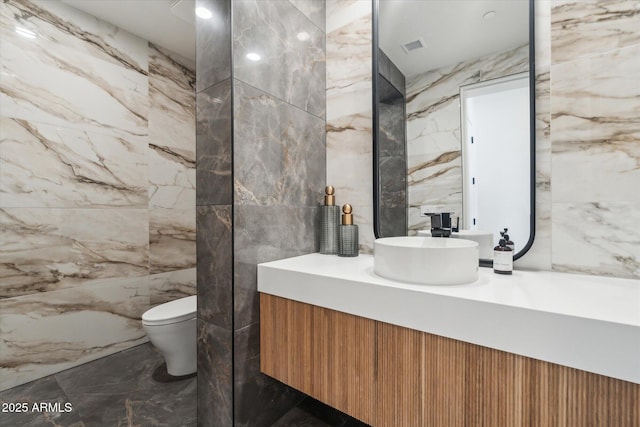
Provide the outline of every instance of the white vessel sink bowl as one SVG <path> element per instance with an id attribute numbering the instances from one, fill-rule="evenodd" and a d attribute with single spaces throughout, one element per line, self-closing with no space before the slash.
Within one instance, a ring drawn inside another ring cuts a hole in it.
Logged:
<path id="1" fill-rule="evenodd" d="M 478 279 L 479 257 L 478 242 L 456 238 L 412 237 L 402 236 L 376 239 L 374 243 L 374 273 L 385 278 L 399 281 L 425 285 L 456 285 L 474 282 Z"/>

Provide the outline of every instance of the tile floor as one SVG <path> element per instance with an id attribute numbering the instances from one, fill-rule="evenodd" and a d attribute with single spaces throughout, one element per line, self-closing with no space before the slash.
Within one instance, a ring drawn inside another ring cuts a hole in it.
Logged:
<path id="1" fill-rule="evenodd" d="M 66 403 L 71 405 L 71 411 L 51 412 L 0 413 L 0 427 L 103 427 L 121 426 L 136 427 L 158 426 L 175 427 L 193 427 L 197 426 L 196 413 L 196 376 L 176 379 L 167 376 L 163 359 L 151 345 L 147 343 L 65 371 L 10 389 L 0 393 L 0 403 L 27 403 L 30 409 L 34 403 L 57 403 L 63 410 Z M 366 425 L 311 398 L 307 398 L 298 407 L 294 408 L 277 421 L 272 427 L 367 427 Z"/>
<path id="2" fill-rule="evenodd" d="M 162 357 L 147 343 L 32 382 L 0 393 L 0 402 L 27 402 L 30 408 L 34 402 L 59 403 L 64 408 L 65 403 L 71 403 L 71 412 L 29 412 L 25 414 L 11 413 L 0 413 L 0 427 L 11 427 L 62 426 L 66 427 L 133 426 L 156 426 L 177 427 L 196 426 L 196 377 L 192 376 L 169 382 Z"/>

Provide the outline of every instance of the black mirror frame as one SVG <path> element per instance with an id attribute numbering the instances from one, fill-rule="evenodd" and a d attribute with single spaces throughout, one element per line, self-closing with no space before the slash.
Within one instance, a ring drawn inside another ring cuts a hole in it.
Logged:
<path id="1" fill-rule="evenodd" d="M 530 104 L 530 172 L 529 176 L 530 196 L 530 230 L 529 239 L 524 247 L 514 255 L 514 261 L 520 258 L 532 247 L 535 237 L 536 173 L 536 115 L 535 102 L 536 98 L 535 85 L 535 25 L 534 0 L 529 0 L 529 74 Z M 380 221 L 379 208 L 380 204 L 379 159 L 379 140 L 378 99 L 379 95 L 377 89 L 379 80 L 378 65 L 378 51 L 379 45 L 378 41 L 379 31 L 378 21 L 379 17 L 379 0 L 372 0 L 372 93 L 373 115 L 372 119 L 373 133 L 373 225 L 375 238 L 380 238 Z M 490 260 L 480 259 L 480 266 L 492 267 L 494 263 Z"/>

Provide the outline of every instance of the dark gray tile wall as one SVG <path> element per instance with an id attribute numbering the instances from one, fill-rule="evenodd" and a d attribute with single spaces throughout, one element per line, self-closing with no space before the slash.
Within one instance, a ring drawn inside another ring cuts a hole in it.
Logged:
<path id="1" fill-rule="evenodd" d="M 234 77 L 319 117 L 325 117 L 325 76 L 326 72 L 324 23 L 319 27 L 289 1 L 237 0 L 233 4 L 233 51 Z M 319 9 L 316 13 L 312 10 L 307 11 L 319 22 L 324 14 L 324 2 L 317 1 Z M 250 52 L 259 54 L 262 59 L 258 61 L 252 61 L 246 57 Z M 298 2 L 300 7 L 309 6 L 308 2 Z"/>
<path id="2" fill-rule="evenodd" d="M 380 75 L 378 81 L 378 118 L 379 122 L 378 161 L 380 189 L 378 210 L 380 218 L 380 237 L 402 236 L 407 234 L 407 184 L 405 171 L 407 167 L 405 111 L 405 98 L 400 89 L 386 78 L 383 72 L 390 78 L 395 74 L 399 73 L 402 78 L 396 77 L 396 82 L 404 91 L 404 77 L 397 68 L 386 56 L 383 52 L 379 51 L 383 63 L 379 64 Z"/>
<path id="3" fill-rule="evenodd" d="M 233 426 L 233 237 L 232 104 L 231 35 L 231 0 L 197 0 L 196 5 L 208 8 L 214 14 L 210 20 L 196 19 L 196 194 L 198 329 L 197 425 L 205 427 L 214 426 Z"/>
<path id="4" fill-rule="evenodd" d="M 260 373 L 259 332 L 259 301 L 257 289 L 256 264 L 317 251 L 318 209 L 325 183 L 326 151 L 324 109 L 325 101 L 324 6 L 319 11 L 317 6 L 325 2 L 289 1 L 268 2 L 249 0 L 234 2 L 234 207 L 234 426 L 269 427 L 304 398 L 302 394 Z M 255 63 L 245 60 L 245 54 L 255 50 L 263 59 Z M 304 31 L 310 36 L 308 41 L 299 40 L 298 35 Z"/>
<path id="5" fill-rule="evenodd" d="M 233 426 L 233 388 L 232 333 L 230 329 L 220 327 L 204 321 L 198 320 L 198 346 L 197 357 L 198 362 L 197 401 L 197 427 L 222 427 Z"/>
<path id="6" fill-rule="evenodd" d="M 197 190 L 198 309 L 199 329 L 198 352 L 198 426 L 270 426 L 305 398 L 302 394 L 260 373 L 259 325 L 259 302 L 256 272 L 259 263 L 317 251 L 319 205 L 325 184 L 326 154 L 325 127 L 325 3 L 317 0 L 282 0 L 276 1 L 242 0 L 197 0 L 215 13 L 212 22 L 197 20 Z M 245 57 L 248 52 L 259 53 L 261 60 L 253 63 Z M 234 69 L 230 68 L 232 54 Z"/>
<path id="7" fill-rule="evenodd" d="M 384 52 L 380 49 L 378 49 L 378 72 L 383 77 L 404 96 L 406 93 L 406 80 L 404 75 Z"/>
<path id="8" fill-rule="evenodd" d="M 210 10 L 213 14 L 212 18 L 207 20 L 201 19 L 196 19 L 196 91 L 200 92 L 215 84 L 231 77 L 231 0 L 196 0 L 196 7 L 204 7 Z"/>
<path id="9" fill-rule="evenodd" d="M 232 127 L 231 79 L 227 79 L 196 93 L 196 100 L 196 202 L 198 206 L 209 205 L 232 205 L 233 193 L 233 180 L 231 167 L 232 157 L 231 135 Z"/>
<path id="10" fill-rule="evenodd" d="M 233 314 L 232 269 L 233 261 L 232 250 L 232 218 L 231 205 L 212 205 L 210 206 L 198 206 L 197 211 L 197 249 L 198 315 L 199 319 L 230 331 L 233 327 Z"/>

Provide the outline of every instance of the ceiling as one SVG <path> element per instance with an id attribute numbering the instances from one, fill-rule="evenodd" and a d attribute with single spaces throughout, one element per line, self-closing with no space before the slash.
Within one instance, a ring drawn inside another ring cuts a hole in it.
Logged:
<path id="1" fill-rule="evenodd" d="M 195 63 L 195 0 L 61 0 L 65 3 L 128 31 L 157 45 L 179 54 Z"/>
<path id="2" fill-rule="evenodd" d="M 406 77 L 410 77 L 420 73 L 491 53 L 523 45 L 528 42 L 529 0 L 380 0 L 379 13 L 379 45 Z M 426 43 L 426 48 L 416 50 L 406 53 L 401 46 L 420 38 Z M 483 19 L 483 15 L 490 11 L 496 12 L 492 19 Z"/>
<path id="3" fill-rule="evenodd" d="M 522 45 L 528 41 L 528 0 L 380 0 L 379 15 L 380 46 L 407 78 L 432 69 Z M 65 3 L 115 25 L 195 62 L 195 0 L 61 0 Z M 406 53 L 401 46 L 418 38 L 425 42 L 426 48 Z M 492 19 L 484 20 L 483 15 L 489 11 L 497 12 Z"/>

